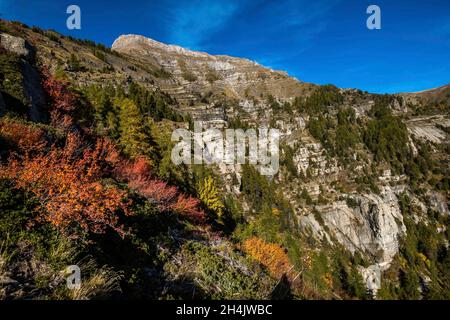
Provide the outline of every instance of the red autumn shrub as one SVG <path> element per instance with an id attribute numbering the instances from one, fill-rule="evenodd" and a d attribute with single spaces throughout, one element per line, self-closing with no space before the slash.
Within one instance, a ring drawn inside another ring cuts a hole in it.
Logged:
<path id="1" fill-rule="evenodd" d="M 171 204 L 171 209 L 181 215 L 185 216 L 194 221 L 198 222 L 203 223 L 206 217 L 204 212 L 198 208 L 200 201 L 197 199 L 190 196 L 185 196 L 184 194 L 180 194 L 175 202 Z"/>
<path id="2" fill-rule="evenodd" d="M 156 204 L 157 208 L 162 211 L 171 210 L 194 221 L 203 222 L 205 218 L 204 212 L 198 208 L 200 201 L 192 197 L 188 197 L 180 193 L 176 187 L 170 186 L 165 182 L 153 176 L 149 162 L 145 157 L 141 157 L 133 161 L 125 161 L 117 167 L 116 174 L 119 178 L 128 182 L 128 186 L 136 191 L 140 194 Z"/>
<path id="3" fill-rule="evenodd" d="M 30 191 L 35 194 L 41 203 L 40 219 L 49 222 L 66 234 L 77 235 L 76 226 L 87 232 L 102 233 L 109 227 L 122 235 L 126 232 L 118 223 L 117 210 L 121 209 L 126 214 L 130 214 L 127 204 L 124 200 L 126 192 L 111 185 L 105 185 L 98 180 L 103 176 L 109 153 L 109 144 L 99 140 L 93 149 L 87 149 L 83 151 L 79 150 L 80 139 L 77 135 L 69 134 L 64 149 L 53 146 L 50 152 L 33 157 L 26 155 L 23 159 L 11 158 L 7 165 L 0 167 L 0 177 L 13 180 L 16 186 Z"/>
<path id="4" fill-rule="evenodd" d="M 68 83 L 57 79 L 51 75 L 48 69 L 44 68 L 41 73 L 43 78 L 42 83 L 43 88 L 49 100 L 49 108 L 52 124 L 57 127 L 66 130 L 73 125 L 73 119 L 72 114 L 75 109 L 78 98 L 69 88 Z"/>

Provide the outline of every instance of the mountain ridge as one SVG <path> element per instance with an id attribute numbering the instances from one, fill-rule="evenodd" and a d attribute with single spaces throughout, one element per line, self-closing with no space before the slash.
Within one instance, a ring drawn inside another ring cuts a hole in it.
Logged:
<path id="1" fill-rule="evenodd" d="M 201 90 L 210 90 L 214 93 L 223 93 L 243 99 L 245 95 L 245 90 L 251 83 L 252 87 L 247 90 L 252 91 L 255 87 L 260 86 L 251 96 L 259 96 L 264 89 L 273 90 L 273 95 L 283 99 L 291 97 L 297 94 L 304 94 L 305 88 L 311 88 L 315 85 L 306 83 L 289 76 L 283 71 L 278 71 L 267 68 L 249 59 L 233 57 L 228 55 L 212 55 L 208 53 L 189 50 L 178 46 L 168 45 L 140 35 L 122 35 L 113 42 L 112 50 L 138 58 L 151 64 L 159 65 L 173 75 L 177 84 L 187 88 L 188 92 L 194 96 Z M 168 91 L 174 90 L 169 86 Z"/>
<path id="2" fill-rule="evenodd" d="M 165 51 L 181 55 L 202 58 L 207 58 L 219 60 L 223 58 L 229 60 L 245 61 L 275 73 L 281 73 L 300 83 L 305 83 L 304 81 L 300 80 L 293 76 L 289 75 L 288 71 L 284 70 L 277 70 L 263 65 L 249 58 L 236 57 L 228 54 L 211 54 L 205 51 L 199 51 L 186 48 L 180 45 L 172 44 L 168 44 L 143 35 L 135 34 L 124 34 L 116 38 L 111 46 L 111 49 L 120 52 L 125 53 L 133 51 L 129 46 L 136 46 L 137 43 L 147 44 L 156 49 Z M 402 92 L 394 93 L 392 94 L 405 95 L 419 95 L 446 89 L 450 88 L 450 83 L 439 86 L 415 92 Z M 356 87 L 352 87 L 348 88 L 340 88 L 344 90 L 361 89 Z M 317 84 L 311 83 L 314 85 L 319 85 Z"/>

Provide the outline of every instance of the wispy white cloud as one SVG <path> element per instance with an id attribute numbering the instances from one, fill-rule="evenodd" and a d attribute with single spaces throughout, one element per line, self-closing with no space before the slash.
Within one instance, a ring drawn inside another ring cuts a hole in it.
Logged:
<path id="1" fill-rule="evenodd" d="M 179 44 L 192 49 L 202 49 L 202 42 L 206 39 L 213 33 L 217 31 L 227 23 L 239 7 L 238 1 L 230 0 L 226 1 L 214 0 L 195 0 L 193 1 L 169 1 L 167 5 L 170 12 L 170 19 L 166 27 L 170 41 L 174 43 Z"/>
<path id="2" fill-rule="evenodd" d="M 309 48 L 317 37 L 328 28 L 333 21 L 329 16 L 332 11 L 343 0 L 318 0 L 314 1 L 302 0 L 282 0 L 278 1 L 260 1 L 260 5 L 257 9 L 257 14 L 260 20 L 254 21 L 244 22 L 245 31 L 243 31 L 244 36 L 236 37 L 236 45 L 246 51 L 253 52 L 252 58 L 264 65 L 276 68 L 280 67 L 284 61 L 293 59 L 300 54 Z"/>
<path id="3" fill-rule="evenodd" d="M 215 34 L 220 35 L 220 31 L 227 31 L 226 36 L 240 42 L 235 44 L 244 46 L 253 44 L 257 47 L 263 44 L 267 46 L 266 40 L 273 41 L 274 45 L 279 41 L 298 41 L 306 43 L 320 32 L 325 29 L 326 24 L 321 18 L 342 0 L 317 0 L 313 2 L 305 0 L 281 0 L 277 1 L 259 0 L 195 0 L 187 1 L 165 0 L 164 5 L 166 14 L 165 25 L 167 39 L 171 42 L 193 49 L 208 49 Z"/>

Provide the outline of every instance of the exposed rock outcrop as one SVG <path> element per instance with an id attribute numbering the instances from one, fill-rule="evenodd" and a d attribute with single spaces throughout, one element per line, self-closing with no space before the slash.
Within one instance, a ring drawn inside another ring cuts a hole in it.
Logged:
<path id="1" fill-rule="evenodd" d="M 275 71 L 264 67 L 251 60 L 223 55 L 211 55 L 207 53 L 194 51 L 173 45 L 167 45 L 139 35 L 123 35 L 114 41 L 112 49 L 119 52 L 131 55 L 152 66 L 159 66 L 172 76 L 167 79 L 161 80 L 159 84 L 163 90 L 175 97 L 179 101 L 186 104 L 199 103 L 201 99 L 198 93 L 208 91 L 242 100 L 259 99 L 261 94 L 269 93 L 280 98 L 291 98 L 304 93 L 314 85 L 301 82 L 291 77 L 287 76 L 285 72 Z"/>
<path id="2" fill-rule="evenodd" d="M 380 195 L 372 194 L 350 196 L 356 204 L 354 208 L 349 207 L 345 201 L 338 201 L 329 206 L 320 208 L 325 225 L 333 232 L 337 240 L 353 252 L 358 250 L 362 252 L 369 253 L 376 261 L 381 262 L 390 261 L 394 255 L 398 252 L 398 236 L 407 230 L 403 224 L 403 218 L 398 205 L 398 200 L 396 194 L 401 190 L 385 186 L 382 190 Z"/>
<path id="3" fill-rule="evenodd" d="M 375 293 L 379 289 L 381 271 L 386 270 L 389 266 L 392 259 L 398 252 L 398 238 L 406 232 L 406 228 L 403 223 L 403 218 L 398 203 L 397 195 L 405 190 L 401 186 L 394 188 L 385 185 L 382 189 L 380 194 L 350 195 L 352 206 L 345 201 L 337 201 L 327 206 L 317 206 L 326 229 L 311 221 L 312 215 L 300 217 L 301 225 L 310 229 L 318 239 L 323 239 L 325 230 L 331 234 L 324 236 L 328 239 L 333 238 L 352 252 L 360 252 L 370 257 L 376 263 L 367 268 L 362 268 L 362 274 L 367 283 L 367 287 Z"/>
<path id="4" fill-rule="evenodd" d="M 29 113 L 31 120 L 39 122 L 44 121 L 46 118 L 44 111 L 45 103 L 45 94 L 41 86 L 41 79 L 39 73 L 34 66 L 35 48 L 30 45 L 27 41 L 22 38 L 4 33 L 0 35 L 1 46 L 8 51 L 21 57 L 21 69 L 23 80 L 23 88 L 26 99 L 26 103 L 30 106 Z M 1 102 L 0 105 L 0 116 L 2 112 Z"/>
<path id="5" fill-rule="evenodd" d="M 450 213 L 448 203 L 445 196 L 435 191 L 430 190 L 427 195 L 429 196 L 430 204 L 431 209 L 432 209 L 438 212 L 443 215 L 449 215 Z"/>
<path id="6" fill-rule="evenodd" d="M 438 144 L 444 142 L 446 139 L 446 133 L 440 128 L 450 128 L 450 119 L 447 118 L 441 115 L 437 116 L 418 117 L 411 120 L 407 122 L 408 129 L 415 137 L 420 139 Z"/>
<path id="7" fill-rule="evenodd" d="M 299 147 L 297 152 L 295 154 L 293 159 L 299 173 L 306 174 L 308 170 L 310 174 L 314 176 L 335 173 L 339 170 L 338 165 L 336 160 L 332 158 L 327 158 L 325 150 L 320 143 L 310 143 L 303 146 Z"/>
<path id="8" fill-rule="evenodd" d="M 389 262 L 381 262 L 383 263 L 378 263 L 371 265 L 366 268 L 362 267 L 359 268 L 359 270 L 365 283 L 366 283 L 367 288 L 371 293 L 376 295 L 377 291 L 381 288 L 382 273 L 385 271 L 389 268 L 390 264 Z"/>
<path id="9" fill-rule="evenodd" d="M 140 35 L 122 35 L 114 41 L 112 47 L 117 50 L 126 49 L 130 46 L 135 46 L 139 44 L 143 46 L 148 46 L 152 47 L 156 49 L 163 50 L 169 52 L 195 57 L 206 57 L 210 56 L 206 53 L 189 50 L 179 46 L 173 45 L 168 45 Z"/>
<path id="10" fill-rule="evenodd" d="M 35 50 L 25 39 L 7 34 L 3 32 L 0 36 L 0 42 L 2 47 L 8 51 L 16 54 L 24 58 L 29 59 L 33 59 L 35 54 Z"/>

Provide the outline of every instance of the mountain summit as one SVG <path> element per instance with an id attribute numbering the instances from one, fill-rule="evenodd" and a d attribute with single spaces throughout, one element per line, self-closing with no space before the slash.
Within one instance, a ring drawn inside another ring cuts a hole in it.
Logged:
<path id="1" fill-rule="evenodd" d="M 313 85 L 301 82 L 289 76 L 284 72 L 271 70 L 247 59 L 233 57 L 225 55 L 211 55 L 207 53 L 194 51 L 173 45 L 169 45 L 138 35 L 123 35 L 114 41 L 112 49 L 123 54 L 129 55 L 150 66 L 158 66 L 172 75 L 167 81 L 162 81 L 161 85 L 169 94 L 173 94 L 180 101 L 188 103 L 197 103 L 201 95 L 207 92 L 211 95 L 223 95 L 229 98 L 241 99 L 260 98 L 262 94 L 271 94 L 281 99 L 291 99 L 296 96 L 305 94 Z"/>
<path id="2" fill-rule="evenodd" d="M 155 49 L 159 49 L 167 52 L 171 52 L 182 55 L 198 57 L 207 57 L 211 55 L 201 52 L 189 50 L 177 45 L 170 45 L 139 35 L 130 34 L 128 35 L 122 35 L 114 41 L 112 45 L 112 49 L 118 51 L 129 51 L 143 49 L 143 51 L 145 47 L 151 47 Z"/>

